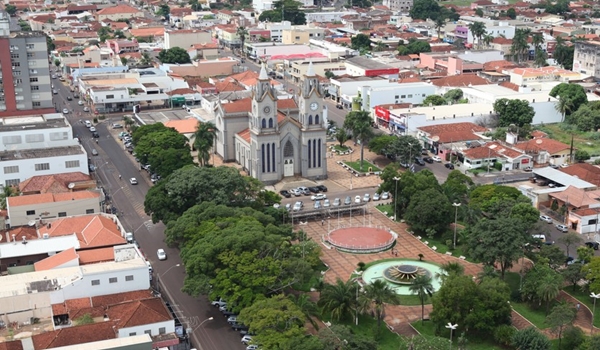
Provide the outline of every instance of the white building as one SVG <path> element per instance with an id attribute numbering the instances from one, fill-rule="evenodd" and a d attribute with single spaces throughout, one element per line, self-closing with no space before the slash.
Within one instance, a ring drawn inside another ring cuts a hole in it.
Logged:
<path id="1" fill-rule="evenodd" d="M 359 89 L 359 98 L 361 102 L 361 110 L 371 112 L 377 105 L 390 104 L 409 103 L 415 105 L 420 105 L 427 96 L 435 94 L 436 90 L 436 86 L 425 82 L 406 83 L 400 84 L 396 82 L 389 82 L 388 86 L 373 87 L 371 86 L 361 86 Z"/>
<path id="2" fill-rule="evenodd" d="M 58 113 L 53 114 L 35 115 L 30 116 L 3 118 L 0 119 L 0 151 L 12 151 L 74 146 L 79 143 L 74 139 L 71 126 L 65 115 Z"/>
<path id="3" fill-rule="evenodd" d="M 355 11 L 333 11 L 331 12 L 314 12 L 306 13 L 306 20 L 307 24 L 312 23 L 324 23 L 341 22 L 343 16 L 356 13 Z"/>

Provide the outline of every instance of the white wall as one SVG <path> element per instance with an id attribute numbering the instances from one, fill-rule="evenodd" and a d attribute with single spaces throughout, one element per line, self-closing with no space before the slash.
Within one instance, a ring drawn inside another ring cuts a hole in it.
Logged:
<path id="1" fill-rule="evenodd" d="M 2 168 L 0 168 L 0 185 L 6 185 L 8 180 L 18 180 L 21 182 L 34 176 L 59 174 L 73 172 L 81 172 L 85 174 L 89 174 L 88 162 L 87 158 L 87 154 L 82 148 L 82 153 L 71 155 L 63 155 L 57 154 L 56 156 L 41 158 L 36 158 L 18 159 L 6 160 L 2 162 Z M 35 169 L 35 165 L 41 163 L 49 163 L 49 169 L 37 171 Z M 5 174 L 3 170 L 7 167 L 12 167 L 17 166 L 19 171 L 16 173 L 11 173 Z M 65 162 L 79 161 L 79 166 L 75 167 L 67 168 Z"/>
<path id="2" fill-rule="evenodd" d="M 132 336 L 131 333 L 135 333 L 135 335 L 141 335 L 145 333 L 145 331 L 151 331 L 151 336 L 156 336 L 160 334 L 159 331 L 160 328 L 165 328 L 164 334 L 174 333 L 175 329 L 174 320 L 170 320 L 168 321 L 160 322 L 156 323 L 137 326 L 134 327 L 122 328 L 118 330 L 118 337 L 121 338 Z"/>
<path id="3" fill-rule="evenodd" d="M 77 141 L 73 139 L 72 128 L 67 119 L 61 114 L 56 113 L 43 116 L 43 117 L 24 118 L 19 117 L 9 118 L 10 124 L 7 124 L 15 127 L 11 130 L 7 126 L 6 130 L 0 130 L 0 151 L 13 150 L 19 150 L 60 147 L 77 145 Z M 64 126 L 58 126 L 53 122 L 48 123 L 48 128 L 44 128 L 44 119 L 49 120 L 53 120 L 58 119 L 64 122 Z M 42 127 L 28 127 L 35 123 Z M 28 124 L 27 120 L 31 120 Z"/>
<path id="4" fill-rule="evenodd" d="M 96 214 L 100 212 L 100 201 L 102 200 L 102 196 L 73 200 L 68 200 L 56 202 L 35 203 L 29 205 L 11 206 L 7 204 L 7 207 L 9 218 L 7 222 L 11 224 L 11 226 L 18 226 L 27 225 L 29 221 L 37 219 L 40 217 L 40 213 L 45 212 L 49 214 L 43 216 L 46 218 L 57 218 L 59 213 L 64 212 L 68 216 L 82 215 L 89 214 L 85 211 L 92 210 Z M 35 215 L 27 215 L 27 211 L 31 210 L 35 210 Z"/>
<path id="5" fill-rule="evenodd" d="M 394 83 L 394 86 L 390 87 L 370 88 L 367 89 L 367 95 L 362 94 L 362 107 L 364 111 L 370 111 L 377 106 L 382 104 L 403 103 L 421 104 L 426 97 L 436 93 L 436 86 L 425 83 L 420 83 L 400 84 Z"/>
<path id="6" fill-rule="evenodd" d="M 343 96 L 352 97 L 357 95 L 361 88 L 367 86 L 373 88 L 385 87 L 389 87 L 393 85 L 399 85 L 395 82 L 390 83 L 388 80 L 382 79 L 375 79 L 367 81 L 347 81 L 341 82 L 335 79 L 331 79 L 331 87 L 336 90 L 339 97 Z"/>

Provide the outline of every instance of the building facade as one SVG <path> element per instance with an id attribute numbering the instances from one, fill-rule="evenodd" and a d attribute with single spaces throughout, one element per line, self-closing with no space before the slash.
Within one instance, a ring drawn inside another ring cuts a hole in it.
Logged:
<path id="1" fill-rule="evenodd" d="M 600 78 L 600 42 L 596 41 L 579 41 L 575 43 L 575 47 L 573 65 L 573 71 L 576 72 L 590 75 L 596 78 Z"/>
<path id="2" fill-rule="evenodd" d="M 413 1 L 411 0 L 384 0 L 383 5 L 387 7 L 392 11 L 409 12 L 413 5 Z"/>
<path id="3" fill-rule="evenodd" d="M 256 86 L 252 88 L 251 112 L 242 112 L 225 115 L 223 107 L 219 105 L 217 115 L 218 141 L 217 152 L 226 160 L 233 160 L 240 164 L 251 176 L 265 183 L 276 183 L 285 177 L 298 176 L 315 179 L 323 179 L 327 177 L 326 142 L 327 114 L 323 104 L 324 90 L 312 68 L 309 68 L 304 78 L 300 92 L 297 97 L 298 115 L 293 117 L 288 111 L 278 108 L 277 91 L 271 84 L 263 64 Z M 229 134 L 237 128 L 239 130 L 231 137 L 220 136 L 225 130 Z"/>
<path id="4" fill-rule="evenodd" d="M 49 113 L 54 112 L 49 66 L 47 58 L 47 51 L 46 38 L 42 32 L 21 32 L 12 28 L 8 14 L 0 11 L 0 46 L 5 49 L 0 50 L 0 66 L 1 70 L 0 89 L 0 116 L 12 116 L 39 113 Z"/>

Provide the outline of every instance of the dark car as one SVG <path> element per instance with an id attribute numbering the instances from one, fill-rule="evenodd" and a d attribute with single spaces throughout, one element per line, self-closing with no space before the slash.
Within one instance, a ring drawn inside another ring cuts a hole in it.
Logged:
<path id="1" fill-rule="evenodd" d="M 421 159 L 426 162 L 431 164 L 435 161 L 430 157 L 424 157 Z"/>
<path id="2" fill-rule="evenodd" d="M 335 108 L 339 109 L 343 109 L 343 106 L 339 104 L 335 106 L 337 107 Z"/>
<path id="3" fill-rule="evenodd" d="M 324 185 L 320 185 L 316 186 L 321 192 L 327 192 L 327 187 Z"/>
<path id="4" fill-rule="evenodd" d="M 283 197 L 288 198 L 292 197 L 291 196 L 291 194 L 286 190 L 282 190 L 279 192 Z"/>
<path id="5" fill-rule="evenodd" d="M 425 165 L 425 162 L 419 157 L 415 157 L 415 164 L 417 164 L 423 166 Z"/>
<path id="6" fill-rule="evenodd" d="M 309 191 L 312 193 L 318 193 L 320 192 L 318 188 L 316 187 L 308 187 Z"/>
<path id="7" fill-rule="evenodd" d="M 92 137 L 94 138 L 98 138 L 101 136 L 96 132 L 92 132 Z"/>
<path id="8" fill-rule="evenodd" d="M 248 330 L 248 327 L 243 324 L 237 323 L 236 323 L 231 326 L 233 330 L 237 331 L 244 330 Z"/>
<path id="9" fill-rule="evenodd" d="M 598 250 L 600 245 L 598 242 L 585 242 L 585 244 L 586 246 L 595 250 Z"/>
<path id="10" fill-rule="evenodd" d="M 456 169 L 455 168 L 453 164 L 451 163 L 446 163 L 444 166 L 449 169 L 452 170 Z"/>
<path id="11" fill-rule="evenodd" d="M 70 101 L 72 100 L 72 97 L 71 96 L 67 96 L 67 100 Z"/>

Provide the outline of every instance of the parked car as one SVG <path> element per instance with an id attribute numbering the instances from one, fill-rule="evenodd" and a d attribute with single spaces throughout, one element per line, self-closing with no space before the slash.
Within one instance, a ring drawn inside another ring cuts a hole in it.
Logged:
<path id="1" fill-rule="evenodd" d="M 548 216 L 544 215 L 540 215 L 539 219 L 550 224 L 554 223 L 553 222 L 552 219 Z"/>
<path id="2" fill-rule="evenodd" d="M 259 349 L 258 345 L 254 344 L 250 344 L 252 345 L 248 345 L 246 348 L 246 350 L 257 350 Z"/>
<path id="3" fill-rule="evenodd" d="M 93 156 L 98 156 L 98 151 L 96 149 L 92 149 L 91 152 Z"/>
<path id="4" fill-rule="evenodd" d="M 316 186 L 321 192 L 327 192 L 327 187 L 324 185 L 320 185 Z"/>
<path id="5" fill-rule="evenodd" d="M 390 197 L 388 192 L 383 192 L 381 195 L 381 199 L 384 200 L 388 200 Z"/>
<path id="6" fill-rule="evenodd" d="M 423 157 L 423 162 L 424 160 L 427 164 L 428 163 L 432 164 L 434 161 L 431 157 Z"/>
<path id="7" fill-rule="evenodd" d="M 227 303 L 225 300 L 224 300 L 220 298 L 217 300 L 215 300 L 211 302 L 211 305 L 216 307 L 220 307 L 228 304 Z"/>
<path id="8" fill-rule="evenodd" d="M 157 250 L 157 255 L 158 259 L 162 261 L 162 260 L 166 260 L 167 258 L 166 252 L 162 248 Z"/>
<path id="9" fill-rule="evenodd" d="M 568 227 L 566 225 L 560 224 L 555 225 L 555 227 L 560 231 L 564 233 L 568 232 Z"/>
<path id="10" fill-rule="evenodd" d="M 293 211 L 300 211 L 303 207 L 303 203 L 300 201 L 298 201 L 294 204 Z"/>
<path id="11" fill-rule="evenodd" d="M 362 202 L 361 197 L 362 196 L 357 195 L 356 197 L 355 195 L 354 202 L 356 204 L 360 204 Z"/>
<path id="12" fill-rule="evenodd" d="M 454 165 L 451 163 L 446 163 L 444 166 L 448 169 L 453 170 L 455 169 Z"/>
<path id="13" fill-rule="evenodd" d="M 339 104 L 335 106 L 337 107 L 335 108 L 339 109 L 343 109 L 343 106 L 340 104 Z"/>
<path id="14" fill-rule="evenodd" d="M 136 178 L 130 178 L 130 180 L 129 180 L 132 185 L 137 185 L 138 183 L 138 182 Z"/>
<path id="15" fill-rule="evenodd" d="M 92 126 L 92 127 L 89 128 L 89 131 L 92 132 L 96 132 L 96 128 Z"/>
<path id="16" fill-rule="evenodd" d="M 112 129 L 122 129 L 123 127 L 123 125 L 117 123 L 113 123 L 112 125 Z"/>
<path id="17" fill-rule="evenodd" d="M 90 112 L 90 111 L 89 107 L 85 106 L 83 109 L 84 112 Z"/>
<path id="18" fill-rule="evenodd" d="M 363 202 L 369 202 L 371 199 L 370 193 L 369 195 L 368 193 L 364 195 L 363 198 Z"/>
<path id="19" fill-rule="evenodd" d="M 72 96 L 67 96 L 67 100 L 70 101 L 72 100 Z"/>
<path id="20" fill-rule="evenodd" d="M 84 101 L 80 100 L 78 101 L 78 105 L 83 106 L 84 105 Z"/>
<path id="21" fill-rule="evenodd" d="M 279 192 L 283 197 L 287 198 L 290 198 L 291 196 L 290 192 L 289 192 L 286 190 L 282 190 Z"/>
<path id="22" fill-rule="evenodd" d="M 438 156 L 435 156 L 431 157 L 434 162 L 440 162 L 443 160 Z"/>
<path id="23" fill-rule="evenodd" d="M 300 190 L 296 189 L 290 189 L 289 192 L 295 196 L 301 196 L 301 194 L 302 194 Z"/>
<path id="24" fill-rule="evenodd" d="M 99 138 L 100 136 L 97 132 L 93 131 L 95 132 L 92 132 L 92 137 L 95 138 Z"/>
<path id="25" fill-rule="evenodd" d="M 323 202 L 323 208 L 330 208 L 331 206 L 330 200 L 329 199 L 325 199 Z"/>
<path id="26" fill-rule="evenodd" d="M 415 157 L 415 164 L 417 164 L 421 166 L 424 166 L 425 164 L 425 162 L 419 157 Z"/>
<path id="27" fill-rule="evenodd" d="M 322 209 L 322 205 L 320 200 L 316 200 L 314 203 L 314 209 L 317 210 Z"/>
<path id="28" fill-rule="evenodd" d="M 598 250 L 600 245 L 598 242 L 585 242 L 585 244 L 586 246 L 595 250 Z"/>
<path id="29" fill-rule="evenodd" d="M 316 187 L 310 187 L 308 188 L 311 193 L 318 193 L 320 192 L 318 188 Z"/>
<path id="30" fill-rule="evenodd" d="M 237 315 L 233 315 L 229 317 L 228 317 L 227 321 L 230 325 L 231 324 L 237 323 Z"/>
<path id="31" fill-rule="evenodd" d="M 346 196 L 345 200 L 344 201 L 344 205 L 350 205 L 352 201 L 350 196 Z"/>
<path id="32" fill-rule="evenodd" d="M 380 199 L 380 194 L 378 193 L 374 193 L 373 197 L 373 201 L 379 201 Z"/>
<path id="33" fill-rule="evenodd" d="M 333 202 L 333 206 L 336 207 L 340 206 L 341 205 L 341 201 L 340 198 L 335 198 Z"/>
<path id="34" fill-rule="evenodd" d="M 70 111 L 66 108 L 64 108 L 62 112 L 64 113 L 62 114 L 68 114 L 69 112 Z"/>
<path id="35" fill-rule="evenodd" d="M 322 194 L 318 193 L 320 194 L 316 194 L 312 196 L 311 195 L 311 200 L 322 200 L 327 198 L 328 197 L 324 194 Z"/>
<path id="36" fill-rule="evenodd" d="M 248 335 L 246 335 L 242 337 L 241 341 L 243 344 L 247 344 L 252 340 L 252 336 Z"/>

